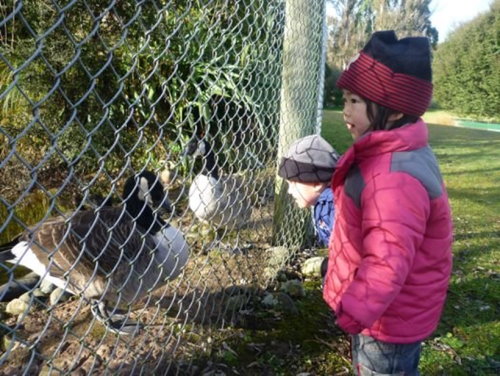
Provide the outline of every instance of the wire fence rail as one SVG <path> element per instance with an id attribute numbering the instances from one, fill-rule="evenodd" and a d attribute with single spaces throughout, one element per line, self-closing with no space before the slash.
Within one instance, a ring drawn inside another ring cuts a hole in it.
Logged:
<path id="1" fill-rule="evenodd" d="M 289 257 L 305 241 L 308 225 L 308 217 L 291 207 L 274 172 L 281 152 L 298 137 L 318 132 L 324 29 L 324 0 L 145 0 L 141 1 L 61 0 L 31 0 L 0 3 L 0 142 L 0 297 L 1 339 L 0 374 L 195 374 L 197 359 L 209 352 L 211 332 L 241 322 L 247 302 L 266 288 Z"/>

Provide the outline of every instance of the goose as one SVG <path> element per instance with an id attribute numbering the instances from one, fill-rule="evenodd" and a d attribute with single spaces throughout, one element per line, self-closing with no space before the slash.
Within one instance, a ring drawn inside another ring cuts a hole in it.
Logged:
<path id="1" fill-rule="evenodd" d="M 187 145 L 184 151 L 184 155 L 189 155 L 195 158 L 200 157 L 204 158 L 203 169 L 193 180 L 190 186 L 188 196 L 188 206 L 197 218 L 220 228 L 240 228 L 247 224 L 250 217 L 252 208 L 250 195 L 242 181 L 235 176 L 228 175 L 224 176 L 220 175 L 214 152 L 207 140 L 203 139 L 192 139 Z"/>
<path id="2" fill-rule="evenodd" d="M 168 206 L 168 202 L 162 185 L 158 177 L 150 171 L 145 171 L 135 176 L 128 178 L 124 186 L 122 205 L 114 207 L 104 206 L 99 209 L 79 210 L 65 216 L 53 217 L 27 229 L 13 241 L 0 247 L 0 262 L 23 265 L 49 281 L 75 295 L 80 295 L 90 302 L 91 310 L 96 319 L 102 322 L 110 331 L 120 334 L 130 334 L 141 326 L 129 319 L 122 307 L 128 308 L 150 292 L 162 286 L 179 275 L 188 261 L 189 249 L 182 232 L 166 222 L 158 214 L 160 206 Z"/>

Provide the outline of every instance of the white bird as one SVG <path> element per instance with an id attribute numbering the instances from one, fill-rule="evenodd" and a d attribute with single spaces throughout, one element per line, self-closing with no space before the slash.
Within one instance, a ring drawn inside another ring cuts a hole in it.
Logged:
<path id="1" fill-rule="evenodd" d="M 193 180 L 190 186 L 189 193 L 189 207 L 198 219 L 208 222 L 217 227 L 235 228 L 239 228 L 247 224 L 251 214 L 252 204 L 248 187 L 237 177 L 229 175 L 221 176 L 219 170 L 213 150 L 208 142 L 203 139 L 199 141 L 195 139 L 189 142 L 184 152 L 186 155 L 190 155 L 194 157 L 202 157 L 204 161 L 203 170 Z"/>
<path id="2" fill-rule="evenodd" d="M 124 187 L 123 204 L 117 207 L 104 206 L 97 210 L 87 210 L 74 212 L 68 215 L 51 218 L 29 228 L 13 241 L 0 247 L 0 261 L 23 265 L 59 287 L 90 300 L 93 314 L 113 332 L 127 334 L 138 327 L 137 323 L 131 322 L 119 307 L 129 308 L 148 293 L 162 286 L 169 280 L 176 278 L 182 271 L 188 260 L 189 250 L 183 235 L 179 230 L 165 222 L 158 213 L 160 206 L 169 207 L 165 192 L 159 178 L 151 172 L 145 171 L 127 180 Z"/>

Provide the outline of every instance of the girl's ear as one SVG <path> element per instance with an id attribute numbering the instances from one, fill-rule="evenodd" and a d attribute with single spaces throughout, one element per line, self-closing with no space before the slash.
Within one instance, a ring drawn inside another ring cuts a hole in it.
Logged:
<path id="1" fill-rule="evenodd" d="M 388 116 L 388 122 L 394 122 L 400 120 L 404 115 L 403 113 L 397 112 L 399 113 L 394 113 Z"/>

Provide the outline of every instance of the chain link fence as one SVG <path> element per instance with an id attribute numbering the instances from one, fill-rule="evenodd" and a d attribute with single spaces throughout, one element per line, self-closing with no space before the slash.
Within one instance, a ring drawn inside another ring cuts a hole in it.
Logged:
<path id="1" fill-rule="evenodd" d="M 1 338 L 0 375 L 65 374 L 195 374 L 195 362 L 209 353 L 212 332 L 238 323 L 250 298 L 267 287 L 293 252 L 306 241 L 310 214 L 295 210 L 286 198 L 286 189 L 275 173 L 280 155 L 296 138 L 319 131 L 319 123 L 324 31 L 324 1 L 320 0 L 146 0 L 142 1 L 60 0 L 1 1 L 0 6 L 0 144 L 0 264 Z"/>

